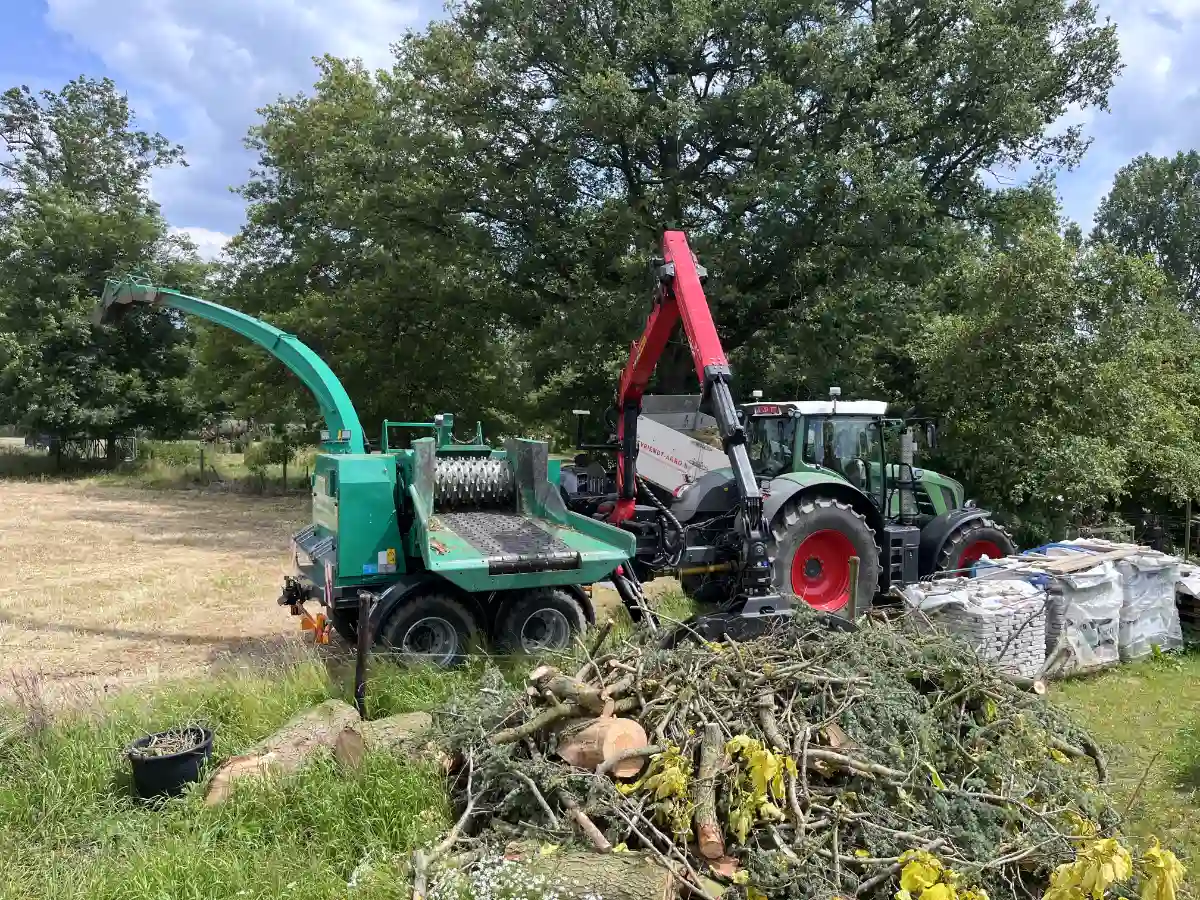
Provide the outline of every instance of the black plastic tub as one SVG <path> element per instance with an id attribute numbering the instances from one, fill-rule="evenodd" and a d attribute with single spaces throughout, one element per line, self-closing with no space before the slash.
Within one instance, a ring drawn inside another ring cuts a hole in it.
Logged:
<path id="1" fill-rule="evenodd" d="M 126 753 L 131 763 L 134 787 L 138 796 L 145 800 L 181 795 L 187 785 L 199 780 L 205 763 L 212 756 L 213 734 L 210 729 L 197 726 L 191 726 L 144 736 L 131 744 Z M 152 745 L 167 740 L 177 740 L 182 737 L 187 739 L 187 747 L 177 752 L 164 754 L 151 750 Z"/>

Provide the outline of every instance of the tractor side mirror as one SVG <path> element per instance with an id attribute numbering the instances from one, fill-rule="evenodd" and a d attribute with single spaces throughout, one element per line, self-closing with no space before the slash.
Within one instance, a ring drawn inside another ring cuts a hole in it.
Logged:
<path id="1" fill-rule="evenodd" d="M 928 421 L 925 425 L 925 438 L 927 447 L 931 450 L 935 449 L 937 445 L 937 427 L 935 423 Z"/>

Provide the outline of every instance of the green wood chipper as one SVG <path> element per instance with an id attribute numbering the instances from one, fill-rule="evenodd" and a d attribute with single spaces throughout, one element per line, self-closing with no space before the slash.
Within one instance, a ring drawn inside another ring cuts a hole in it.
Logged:
<path id="1" fill-rule="evenodd" d="M 450 666 L 488 639 L 505 651 L 563 650 L 594 617 L 588 585 L 615 578 L 625 597 L 632 596 L 621 566 L 634 554 L 635 537 L 626 530 L 567 510 L 558 486 L 559 467 L 543 442 L 509 438 L 501 449 L 485 442 L 477 425 L 474 438 L 464 443 L 455 438 L 453 415 L 440 415 L 431 423 L 384 422 L 379 447 L 371 453 L 352 401 L 328 365 L 298 338 L 244 313 L 132 277 L 109 280 L 93 317 L 98 323 L 114 321 L 133 305 L 157 305 L 200 317 L 229 329 L 263 347 L 300 378 L 313 393 L 326 424 L 312 477 L 312 523 L 292 536 L 296 573 L 286 577 L 279 603 L 288 606 L 324 641 L 331 627 L 352 641 L 357 635 L 361 591 L 371 594 L 370 626 L 378 642 L 405 658 Z M 389 448 L 389 431 L 414 424 L 434 431 L 403 449 Z M 304 607 L 312 600 L 324 610 L 313 617 Z"/>

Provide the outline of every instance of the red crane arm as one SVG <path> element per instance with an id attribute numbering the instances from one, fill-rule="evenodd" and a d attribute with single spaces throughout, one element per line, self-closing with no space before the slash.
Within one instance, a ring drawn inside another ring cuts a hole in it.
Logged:
<path id="1" fill-rule="evenodd" d="M 618 441 L 617 500 L 609 519 L 616 524 L 634 516 L 637 493 L 636 457 L 638 453 L 637 424 L 642 398 L 655 368 L 677 324 L 682 321 L 705 402 L 716 420 L 735 477 L 752 534 L 761 532 L 761 495 L 746 452 L 744 430 L 738 419 L 729 386 L 731 374 L 702 285 L 703 269 L 698 265 L 682 231 L 668 231 L 664 234 L 653 307 L 641 338 L 631 346 L 630 358 L 619 381 L 617 437 Z"/>

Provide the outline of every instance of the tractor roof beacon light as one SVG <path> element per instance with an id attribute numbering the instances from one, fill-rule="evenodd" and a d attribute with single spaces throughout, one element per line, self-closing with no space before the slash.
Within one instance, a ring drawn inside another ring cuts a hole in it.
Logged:
<path id="1" fill-rule="evenodd" d="M 832 411 L 835 415 L 837 411 L 837 401 L 841 394 L 841 388 L 837 386 L 834 386 L 829 388 L 829 394 L 832 405 Z"/>

